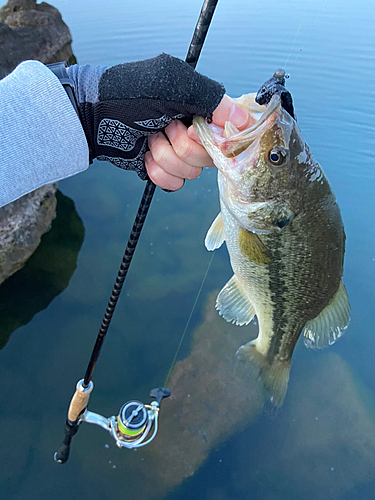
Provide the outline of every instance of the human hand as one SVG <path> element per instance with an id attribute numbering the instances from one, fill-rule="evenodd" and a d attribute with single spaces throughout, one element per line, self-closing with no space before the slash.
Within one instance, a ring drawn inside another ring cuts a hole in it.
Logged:
<path id="1" fill-rule="evenodd" d="M 73 83 L 82 124 L 90 149 L 90 158 L 109 161 L 119 167 L 128 170 L 135 170 L 143 180 L 147 177 L 144 161 L 148 137 L 163 130 L 175 119 L 182 119 L 186 124 L 190 124 L 194 115 L 199 115 L 209 119 L 223 97 L 225 90 L 221 84 L 198 73 L 185 62 L 166 54 L 147 60 L 122 64 L 107 68 L 74 65 L 68 68 L 68 74 Z M 172 138 L 173 129 L 178 128 L 177 138 L 181 136 L 181 123 L 176 122 L 167 129 Z M 160 144 L 160 134 L 157 134 L 155 148 Z M 186 175 L 183 168 L 179 175 Z M 178 170 L 182 165 L 176 165 Z M 196 160 L 195 152 L 193 164 Z"/>
<path id="2" fill-rule="evenodd" d="M 183 186 L 185 179 L 193 179 L 199 176 L 203 167 L 213 167 L 214 165 L 211 158 L 201 144 L 198 135 L 192 125 L 188 129 L 180 120 L 175 120 L 165 128 L 166 137 L 162 132 L 149 136 L 148 141 L 149 150 L 145 155 L 145 163 L 148 175 L 155 184 L 164 189 L 174 191 L 179 189 Z M 229 96 L 225 95 L 213 113 L 212 122 L 218 126 L 223 127 L 228 119 L 241 131 L 256 122 L 244 109 L 235 104 Z"/>

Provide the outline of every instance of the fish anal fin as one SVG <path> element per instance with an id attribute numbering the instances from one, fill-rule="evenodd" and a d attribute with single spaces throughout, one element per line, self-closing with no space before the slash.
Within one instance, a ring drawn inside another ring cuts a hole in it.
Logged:
<path id="1" fill-rule="evenodd" d="M 243 291 L 242 285 L 238 281 L 235 275 L 233 276 L 219 293 L 216 302 L 216 308 L 221 316 L 229 322 L 232 322 L 240 326 L 250 323 L 254 316 L 255 312 L 251 303 Z"/>
<path id="2" fill-rule="evenodd" d="M 224 226 L 221 213 L 220 212 L 213 222 L 208 231 L 205 240 L 205 245 L 208 251 L 212 251 L 220 247 L 223 243 L 225 239 Z"/>
<path id="3" fill-rule="evenodd" d="M 243 255 L 256 264 L 261 265 L 265 265 L 271 262 L 270 251 L 264 244 L 261 240 L 258 235 L 250 231 L 240 228 L 239 232 L 238 241 L 240 250 Z"/>
<path id="4" fill-rule="evenodd" d="M 291 360 L 281 360 L 276 357 L 271 363 L 263 354 L 259 352 L 256 345 L 257 339 L 252 341 L 239 348 L 236 354 L 237 359 L 243 363 L 244 365 L 249 364 L 248 368 L 254 372 L 254 368 L 258 370 L 260 379 L 261 379 L 265 388 L 269 394 L 272 403 L 276 406 L 281 406 L 285 397 L 288 385 L 291 364 Z"/>
<path id="5" fill-rule="evenodd" d="M 317 317 L 307 322 L 303 332 L 305 346 L 312 349 L 318 349 L 326 347 L 335 343 L 337 339 L 341 337 L 347 327 L 350 316 L 350 306 L 347 293 L 344 285 L 341 279 L 338 289 L 330 302 Z"/>

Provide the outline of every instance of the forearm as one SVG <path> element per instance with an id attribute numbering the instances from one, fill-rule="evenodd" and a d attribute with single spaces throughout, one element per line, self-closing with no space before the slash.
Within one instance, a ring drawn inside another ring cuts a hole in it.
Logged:
<path id="1" fill-rule="evenodd" d="M 56 76 L 39 61 L 28 61 L 21 64 L 9 75 L 0 81 L 0 100 L 1 104 L 0 115 L 1 144 L 0 149 L 0 207 L 42 186 L 71 176 L 86 169 L 89 164 L 89 154 L 87 142 L 81 124 L 67 95 Z"/>

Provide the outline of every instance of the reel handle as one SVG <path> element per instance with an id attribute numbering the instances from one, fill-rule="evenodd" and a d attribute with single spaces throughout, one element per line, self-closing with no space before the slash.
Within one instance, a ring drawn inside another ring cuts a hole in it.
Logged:
<path id="1" fill-rule="evenodd" d="M 155 398 L 158 405 L 160 406 L 161 400 L 170 396 L 171 395 L 171 391 L 168 389 L 164 387 L 159 387 L 151 390 L 149 396 Z"/>

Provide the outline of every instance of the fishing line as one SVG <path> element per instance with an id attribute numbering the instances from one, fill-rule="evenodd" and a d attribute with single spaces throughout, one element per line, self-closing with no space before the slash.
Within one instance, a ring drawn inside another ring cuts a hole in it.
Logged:
<path id="1" fill-rule="evenodd" d="M 174 367 L 176 362 L 176 360 L 182 344 L 190 323 L 193 314 L 200 296 L 203 287 L 214 258 L 215 252 L 214 250 L 213 253 L 202 281 L 196 297 L 192 308 L 186 324 L 174 357 L 169 371 L 165 380 L 164 387 L 166 387 L 169 380 L 169 378 Z"/>
<path id="2" fill-rule="evenodd" d="M 293 42 L 288 56 L 284 66 L 286 71 L 286 68 L 288 63 L 295 44 L 299 35 L 303 23 L 305 19 L 305 15 L 302 19 L 298 28 Z M 325 0 L 323 4 L 315 16 L 313 21 L 312 28 L 313 30 L 315 27 L 315 25 L 317 21 L 320 17 L 326 4 L 328 0 Z M 307 36 L 304 42 L 300 50 L 301 51 L 298 51 L 295 59 L 293 63 L 295 64 L 297 61 L 306 44 Z"/>
<path id="3" fill-rule="evenodd" d="M 287 59 L 284 65 L 286 71 L 287 64 L 288 62 L 293 49 L 296 41 L 298 37 L 300 31 L 304 20 L 304 16 L 301 21 L 298 29 L 293 42 Z"/>
<path id="4" fill-rule="evenodd" d="M 326 4 L 328 0 L 325 0 L 322 6 L 316 15 L 313 22 L 312 29 L 316 28 L 315 27 L 316 22 L 320 17 Z M 299 52 L 298 52 L 295 60 L 294 63 L 296 63 L 302 51 L 306 44 L 306 41 L 305 41 L 302 46 Z"/>

